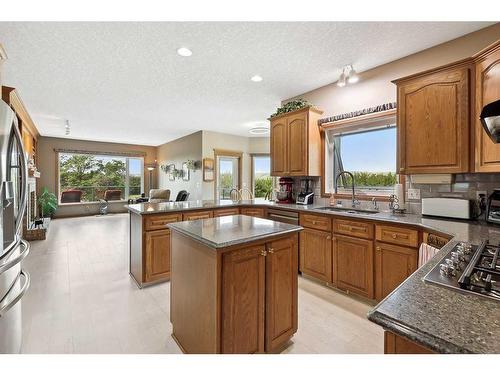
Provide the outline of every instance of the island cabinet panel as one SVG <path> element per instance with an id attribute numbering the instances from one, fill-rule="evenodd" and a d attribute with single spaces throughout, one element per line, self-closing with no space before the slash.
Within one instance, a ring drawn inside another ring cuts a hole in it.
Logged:
<path id="1" fill-rule="evenodd" d="M 217 217 L 234 215 L 238 215 L 240 212 L 239 208 L 235 207 L 237 208 L 231 208 L 215 209 L 213 212 L 213 217 Z"/>
<path id="2" fill-rule="evenodd" d="M 166 279 L 170 277 L 170 232 L 169 228 L 164 230 L 161 230 L 146 232 L 146 251 L 145 274 L 145 282 L 153 282 L 162 279 Z"/>
<path id="3" fill-rule="evenodd" d="M 256 208 L 245 207 L 241 208 L 241 214 L 243 215 L 252 216 L 256 217 L 265 218 L 265 209 L 263 208 Z"/>
<path id="4" fill-rule="evenodd" d="M 384 354 L 435 354 L 437 353 L 412 341 L 399 335 L 393 333 L 385 330 L 384 335 Z"/>
<path id="5" fill-rule="evenodd" d="M 214 217 L 213 216 L 213 212 L 211 211 L 192 211 L 194 212 L 189 212 L 183 213 L 182 217 L 184 221 L 193 220 L 205 219 Z"/>
<path id="6" fill-rule="evenodd" d="M 390 293 L 412 274 L 417 269 L 418 255 L 417 249 L 376 242 L 375 253 L 375 299 L 380 301 Z"/>
<path id="7" fill-rule="evenodd" d="M 298 323 L 297 290 L 298 286 L 297 270 L 298 266 L 298 235 L 294 235 L 287 238 L 273 241 L 266 244 L 267 248 L 266 267 L 266 321 L 265 344 L 266 352 L 274 352 L 279 350 L 290 338 L 297 331 Z"/>
<path id="8" fill-rule="evenodd" d="M 223 306 L 222 315 L 222 353 L 264 353 L 265 289 L 265 258 L 266 252 L 265 245 L 258 245 L 233 251 L 223 255 L 222 288 L 223 286 L 222 299 Z"/>
<path id="9" fill-rule="evenodd" d="M 406 174 L 431 173 L 463 173 L 469 171 L 469 128 L 470 118 L 469 77 L 472 67 L 470 63 L 443 68 L 412 77 L 394 81 L 397 85 L 398 95 L 397 121 L 398 125 L 398 150 L 399 172 Z"/>
<path id="10" fill-rule="evenodd" d="M 322 231 L 306 228 L 300 233 L 300 245 L 299 249 L 300 253 L 300 265 L 299 269 L 303 274 L 308 275 L 320 280 L 331 283 L 332 281 L 332 237 L 330 232 Z"/>
<path id="11" fill-rule="evenodd" d="M 374 277 L 373 270 L 373 241 L 364 239 L 345 236 L 336 234 L 334 237 L 334 246 L 333 248 L 334 260 L 333 264 L 334 282 L 338 288 L 372 299 L 374 295 L 373 286 Z"/>
<path id="12" fill-rule="evenodd" d="M 474 123 L 475 131 L 475 172 L 500 172 L 500 144 L 494 143 L 484 130 L 479 119 L 483 106 L 500 99 L 500 42 L 497 42 L 477 56 L 475 68 L 476 75 Z"/>
<path id="13" fill-rule="evenodd" d="M 155 230 L 166 229 L 168 224 L 174 222 L 181 221 L 182 216 L 179 212 L 179 214 L 156 215 L 147 216 L 144 220 L 145 222 L 145 230 L 148 231 Z"/>

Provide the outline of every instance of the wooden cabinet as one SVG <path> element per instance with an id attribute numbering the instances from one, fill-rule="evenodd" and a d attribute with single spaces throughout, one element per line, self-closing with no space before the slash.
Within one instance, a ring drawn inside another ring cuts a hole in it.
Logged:
<path id="1" fill-rule="evenodd" d="M 311 214 L 300 214 L 300 225 L 308 228 L 326 231 L 331 231 L 332 225 L 332 218 L 328 216 L 324 216 Z"/>
<path id="2" fill-rule="evenodd" d="M 321 176 L 321 147 L 320 132 L 317 123 L 322 112 L 312 107 L 306 107 L 299 110 L 276 116 L 270 119 L 270 143 L 271 165 L 271 175 L 276 176 Z"/>
<path id="3" fill-rule="evenodd" d="M 474 116 L 475 144 L 475 172 L 500 172 L 500 144 L 495 144 L 490 138 L 484 130 L 479 119 L 482 108 L 487 104 L 500 99 L 500 41 L 475 56 L 475 104 Z"/>
<path id="4" fill-rule="evenodd" d="M 384 354 L 435 354 L 435 352 L 412 341 L 401 336 L 385 330 L 384 335 Z"/>
<path id="5" fill-rule="evenodd" d="M 376 225 L 376 240 L 391 243 L 398 245 L 413 247 L 418 247 L 418 231 L 416 230 L 405 227 L 388 225 Z"/>
<path id="6" fill-rule="evenodd" d="M 217 217 L 234 215 L 238 215 L 240 212 L 239 208 L 235 207 L 237 208 L 229 208 L 215 209 L 213 212 L 213 217 Z"/>
<path id="7" fill-rule="evenodd" d="M 166 229 L 168 224 L 175 222 L 180 221 L 182 216 L 181 214 L 170 214 L 166 215 L 156 215 L 146 216 L 144 221 L 145 225 L 145 230 L 148 231 L 153 230 Z"/>
<path id="8" fill-rule="evenodd" d="M 464 173 L 469 171 L 469 140 L 470 106 L 469 89 L 472 66 L 471 61 L 466 61 L 422 73 L 394 81 L 397 85 L 398 158 L 399 172 L 406 174 L 433 173 Z"/>
<path id="9" fill-rule="evenodd" d="M 145 282 L 152 282 L 163 279 L 168 279 L 170 276 L 170 232 L 169 228 L 164 230 L 161 230 L 146 232 L 146 241 L 145 278 Z"/>
<path id="10" fill-rule="evenodd" d="M 373 239 L 374 228 L 373 224 L 355 220 L 348 220 L 335 218 L 333 221 L 333 229 L 335 233 L 356 237 L 368 239 Z"/>
<path id="11" fill-rule="evenodd" d="M 374 295 L 373 286 L 374 279 L 373 268 L 373 241 L 336 234 L 334 238 L 333 252 L 334 256 L 333 265 L 333 278 L 334 282 L 338 288 L 372 299 Z"/>
<path id="12" fill-rule="evenodd" d="M 244 215 L 257 217 L 261 218 L 265 218 L 266 217 L 264 208 L 258 208 L 245 207 L 241 208 L 241 214 Z"/>
<path id="13" fill-rule="evenodd" d="M 375 299 L 380 300 L 384 298 L 398 286 L 417 269 L 418 255 L 418 250 L 414 248 L 403 247 L 390 244 L 385 244 L 380 242 L 376 242 L 375 253 Z"/>
<path id="14" fill-rule="evenodd" d="M 212 218 L 213 216 L 213 212 L 211 211 L 192 211 L 194 212 L 189 212 L 183 213 L 182 217 L 184 221 L 186 221 L 204 219 Z"/>
<path id="15" fill-rule="evenodd" d="M 222 319 L 222 338 L 221 349 L 222 353 L 264 353 L 265 340 L 264 335 L 265 325 L 265 261 L 266 249 L 264 244 L 233 251 L 223 255 L 222 278 L 222 294 L 223 298 Z"/>
<path id="16" fill-rule="evenodd" d="M 323 281 L 330 283 L 332 282 L 332 237 L 330 232 L 329 232 L 306 228 L 300 234 L 300 245 L 299 249 L 300 253 L 300 264 L 299 269 L 302 273 Z"/>
<path id="17" fill-rule="evenodd" d="M 298 260 L 298 236 L 294 235 L 286 238 L 272 241 L 266 244 L 267 249 L 266 266 L 266 316 L 265 339 L 265 348 L 266 352 L 275 352 L 282 347 L 297 330 L 298 324 L 298 280 L 297 276 Z"/>

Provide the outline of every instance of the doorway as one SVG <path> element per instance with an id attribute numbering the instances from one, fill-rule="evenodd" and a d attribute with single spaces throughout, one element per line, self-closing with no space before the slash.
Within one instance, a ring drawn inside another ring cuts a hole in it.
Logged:
<path id="1" fill-rule="evenodd" d="M 231 192 L 234 188 L 237 190 L 241 188 L 241 163 L 242 153 L 230 151 L 214 150 L 215 155 L 216 167 L 215 195 L 215 199 L 231 199 Z"/>

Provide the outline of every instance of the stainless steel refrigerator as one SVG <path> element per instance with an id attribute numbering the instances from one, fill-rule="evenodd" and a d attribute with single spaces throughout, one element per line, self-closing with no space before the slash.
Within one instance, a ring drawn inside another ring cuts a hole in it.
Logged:
<path id="1" fill-rule="evenodd" d="M 26 207 L 27 191 L 27 161 L 18 127 L 16 115 L 6 103 L 0 100 L 0 353 L 20 353 L 22 341 L 22 320 L 21 301 L 30 284 L 30 275 L 22 269 L 22 260 L 27 256 L 30 247 L 28 242 L 21 239 L 23 217 Z"/>

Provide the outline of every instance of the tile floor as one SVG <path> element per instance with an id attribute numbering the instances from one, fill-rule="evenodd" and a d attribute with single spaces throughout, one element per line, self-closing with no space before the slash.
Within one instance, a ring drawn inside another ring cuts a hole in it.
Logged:
<path id="1" fill-rule="evenodd" d="M 169 282 L 139 290 L 128 275 L 128 214 L 117 214 L 103 217 L 87 217 L 54 220 L 51 224 L 47 240 L 32 243 L 32 251 L 23 265 L 31 273 L 32 285 L 23 300 L 23 353 L 181 353 L 171 336 L 171 325 L 169 321 Z M 383 330 L 365 318 L 370 306 L 362 302 L 303 278 L 299 278 L 299 329 L 285 353 L 383 353 Z"/>

